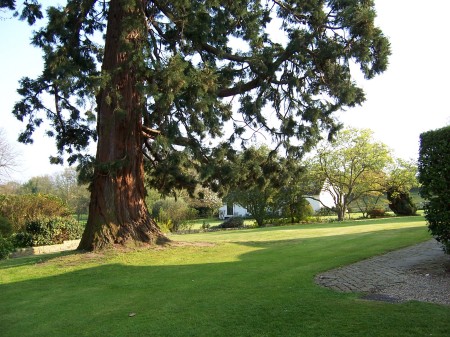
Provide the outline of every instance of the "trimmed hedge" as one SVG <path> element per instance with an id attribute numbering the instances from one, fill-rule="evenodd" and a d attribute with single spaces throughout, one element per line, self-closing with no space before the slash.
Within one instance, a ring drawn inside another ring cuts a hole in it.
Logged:
<path id="1" fill-rule="evenodd" d="M 67 240 L 73 240 L 80 239 L 84 230 L 84 225 L 80 223 L 71 217 L 54 217 L 50 218 L 40 218 L 32 220 L 26 223 L 24 232 L 15 233 L 8 237 L 4 237 L 0 235 L 0 260 L 9 257 L 10 253 L 14 252 L 16 248 L 23 248 L 27 247 L 60 244 Z"/>
<path id="2" fill-rule="evenodd" d="M 32 239 L 32 245 L 37 246 L 59 244 L 63 243 L 66 240 L 71 240 L 80 239 L 84 230 L 84 226 L 74 219 L 69 217 L 55 217 L 51 218 L 42 218 L 29 221 L 26 225 L 26 233 L 30 234 Z"/>
<path id="3" fill-rule="evenodd" d="M 441 129 L 425 132 L 420 135 L 420 146 L 418 166 L 419 176 L 419 181 L 421 184 L 420 196 L 427 200 L 424 209 L 429 229 L 434 237 L 444 245 L 444 250 L 450 255 L 450 125 Z"/>

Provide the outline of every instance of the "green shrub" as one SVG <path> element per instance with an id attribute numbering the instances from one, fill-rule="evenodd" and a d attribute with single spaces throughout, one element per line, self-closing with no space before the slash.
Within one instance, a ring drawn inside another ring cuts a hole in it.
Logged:
<path id="1" fill-rule="evenodd" d="M 0 236 L 0 260 L 8 258 L 9 256 L 15 249 L 13 244 L 9 238 L 7 238 Z"/>
<path id="2" fill-rule="evenodd" d="M 304 221 L 306 220 L 313 215 L 314 215 L 314 210 L 312 206 L 305 200 L 306 203 L 303 203 L 301 207 L 299 212 L 298 219 L 297 219 L 300 223 L 300 221 Z"/>
<path id="3" fill-rule="evenodd" d="M 13 227 L 10 221 L 5 217 L 1 215 L 0 216 L 0 236 L 7 237 L 11 235 L 13 231 Z"/>
<path id="4" fill-rule="evenodd" d="M 162 231 L 168 230 L 171 232 L 176 232 L 180 230 L 186 229 L 189 225 L 187 221 L 190 220 L 195 219 L 198 213 L 195 209 L 189 207 L 187 203 L 181 199 L 177 200 L 171 199 L 166 199 L 157 201 L 153 205 L 152 214 L 154 218 Z"/>
<path id="5" fill-rule="evenodd" d="M 40 218 L 47 217 L 64 217 L 70 215 L 70 210 L 62 200 L 54 196 L 37 194 L 32 194 L 28 195 L 0 195 L 0 215 L 7 219 L 13 225 L 13 232 L 21 232 L 25 230 L 25 224 L 29 221 Z"/>
<path id="6" fill-rule="evenodd" d="M 419 181 L 421 185 L 420 195 L 427 201 L 424 207 L 426 217 L 429 229 L 434 237 L 444 245 L 444 250 L 450 255 L 450 126 L 420 134 L 420 146 L 418 166 L 419 176 Z"/>
<path id="7" fill-rule="evenodd" d="M 33 235 L 29 233 L 25 232 L 22 232 L 11 235 L 11 239 L 12 242 L 15 248 L 22 248 L 29 247 L 33 246 Z"/>
<path id="8" fill-rule="evenodd" d="M 238 217 L 231 217 L 227 219 L 221 224 L 217 227 L 222 228 L 238 228 L 243 227 L 244 223 L 244 219 L 242 217 L 236 216 Z"/>
<path id="9" fill-rule="evenodd" d="M 284 218 L 288 218 L 286 223 L 298 223 L 304 221 L 314 214 L 314 210 L 308 201 L 304 198 L 301 198 L 295 202 L 290 202 L 289 204 L 282 208 L 281 217 Z M 275 223 L 272 221 L 273 225 Z"/>
<path id="10" fill-rule="evenodd" d="M 203 221 L 201 229 L 202 228 L 204 230 L 206 230 L 210 228 L 211 227 L 209 223 L 205 221 Z"/>
<path id="11" fill-rule="evenodd" d="M 336 215 L 336 210 L 331 208 L 323 207 L 321 208 L 315 212 L 315 215 L 320 216 L 332 216 Z"/>
<path id="12" fill-rule="evenodd" d="M 41 218 L 32 220 L 26 223 L 26 232 L 32 236 L 33 246 L 60 244 L 67 240 L 80 239 L 84 229 L 82 224 L 70 217 L 54 217 L 52 218 Z"/>

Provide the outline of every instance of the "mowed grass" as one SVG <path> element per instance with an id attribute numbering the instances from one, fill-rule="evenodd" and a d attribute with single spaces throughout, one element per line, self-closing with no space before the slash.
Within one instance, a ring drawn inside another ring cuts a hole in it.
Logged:
<path id="1" fill-rule="evenodd" d="M 448 336 L 450 331 L 450 307 L 417 302 L 398 304 L 362 300 L 359 294 L 338 293 L 316 285 L 313 277 L 320 272 L 429 239 L 429 235 L 422 216 L 314 225 L 293 226 L 170 236 L 178 244 L 167 247 L 124 252 L 88 253 L 70 253 L 0 261 L 0 336 L 242 336 Z"/>

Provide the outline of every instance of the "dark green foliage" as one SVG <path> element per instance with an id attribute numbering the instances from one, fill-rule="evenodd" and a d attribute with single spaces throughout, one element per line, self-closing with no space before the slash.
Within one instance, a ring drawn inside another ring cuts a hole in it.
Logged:
<path id="1" fill-rule="evenodd" d="M 386 194 L 389 204 L 390 209 L 397 215 L 416 215 L 417 207 L 410 193 L 413 188 L 418 188 L 419 184 L 417 178 L 417 163 L 414 161 L 407 161 L 396 158 L 388 170 L 388 178 L 386 184 Z"/>
<path id="2" fill-rule="evenodd" d="M 70 217 L 54 217 L 52 218 L 41 218 L 30 221 L 26 223 L 26 232 L 32 236 L 33 246 L 60 244 L 67 240 L 71 240 L 80 239 L 84 229 L 84 226 L 74 219 Z"/>
<path id="3" fill-rule="evenodd" d="M 176 200 L 168 198 L 169 199 L 165 199 L 157 201 L 153 204 L 152 214 L 158 224 L 162 229 L 166 229 L 172 232 L 176 232 L 182 229 L 187 220 L 194 219 L 198 214 L 196 210 L 189 207 L 185 201 L 180 199 Z"/>
<path id="4" fill-rule="evenodd" d="M 230 228 L 239 228 L 243 227 L 244 223 L 244 219 L 241 217 L 231 217 L 227 219 L 217 227 L 225 229 Z"/>
<path id="5" fill-rule="evenodd" d="M 25 20 L 31 25 L 35 23 L 37 19 L 42 19 L 43 17 L 41 10 L 41 5 L 35 0 L 28 0 L 20 3 L 20 6 L 21 12 L 17 11 L 14 12 L 14 16 L 19 16 L 20 20 Z M 16 0 L 0 0 L 0 9 L 4 9 L 15 10 L 17 9 L 16 4 Z"/>
<path id="6" fill-rule="evenodd" d="M 262 226 L 265 218 L 271 214 L 271 196 L 275 192 L 273 192 L 267 187 L 263 189 L 256 186 L 247 189 L 241 188 L 236 188 L 225 197 L 224 201 L 228 203 L 236 203 L 240 205 L 246 209 L 249 214 L 254 218 L 258 225 L 258 226 Z"/>
<path id="7" fill-rule="evenodd" d="M 10 252 L 13 252 L 15 248 L 22 248 L 36 246 L 59 244 L 63 243 L 66 240 L 73 240 L 80 239 L 85 227 L 71 217 L 57 217 L 47 218 L 43 217 L 27 221 L 23 232 L 15 233 L 8 237 L 4 237 L 0 236 L 0 259 L 8 256 Z"/>
<path id="8" fill-rule="evenodd" d="M 49 195 L 31 194 L 29 195 L 0 195 L 0 215 L 7 219 L 13 225 L 13 232 L 19 232 L 24 231 L 26 222 L 43 217 L 64 217 L 71 214 L 67 206 L 59 198 Z"/>
<path id="9" fill-rule="evenodd" d="M 13 244 L 10 239 L 2 236 L 0 236 L 0 260 L 8 258 L 11 253 L 14 252 L 15 248 Z"/>
<path id="10" fill-rule="evenodd" d="M 20 233 L 16 233 L 11 236 L 11 240 L 16 248 L 21 248 L 29 247 L 33 246 L 33 235 L 29 233 L 25 232 L 18 232 Z"/>
<path id="11" fill-rule="evenodd" d="M 417 207 L 414 203 L 409 193 L 409 192 L 396 191 L 390 187 L 387 191 L 387 198 L 389 202 L 389 208 L 397 215 L 407 216 L 416 215 Z"/>
<path id="12" fill-rule="evenodd" d="M 301 169 L 294 161 L 283 158 L 270 151 L 268 147 L 262 146 L 258 148 L 252 147 L 241 152 L 237 155 L 231 168 L 227 175 L 226 183 L 230 191 L 224 199 L 227 202 L 236 203 L 247 209 L 259 226 L 263 226 L 264 219 L 271 215 L 279 216 L 282 209 L 285 205 L 293 205 L 292 199 L 301 198 L 300 194 L 289 193 L 285 190 L 290 183 L 292 187 L 293 176 L 298 178 Z M 290 198 L 285 198 L 289 194 Z"/>
<path id="13" fill-rule="evenodd" d="M 303 221 L 314 214 L 314 210 L 308 201 L 300 194 L 299 197 L 291 201 L 286 205 L 282 209 L 282 217 L 289 217 L 291 223 L 294 223 Z"/>
<path id="14" fill-rule="evenodd" d="M 296 208 L 296 212 L 295 215 L 296 219 L 298 222 L 306 220 L 306 219 L 314 214 L 314 210 L 307 200 L 303 197 L 300 202 L 298 204 Z"/>
<path id="15" fill-rule="evenodd" d="M 419 164 L 419 181 L 422 185 L 420 194 L 426 201 L 424 209 L 429 228 L 433 236 L 444 245 L 446 252 L 450 254 L 450 126 L 448 126 L 437 130 L 429 131 L 421 134 L 420 139 Z"/>
<path id="16" fill-rule="evenodd" d="M 0 236 L 6 237 L 12 234 L 13 230 L 13 227 L 10 221 L 5 217 L 0 214 Z"/>

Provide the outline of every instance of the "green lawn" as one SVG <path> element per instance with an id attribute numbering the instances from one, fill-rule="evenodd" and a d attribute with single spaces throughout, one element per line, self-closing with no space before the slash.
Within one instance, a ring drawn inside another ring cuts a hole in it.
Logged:
<path id="1" fill-rule="evenodd" d="M 172 240 L 185 242 L 177 246 L 147 250 L 138 250 L 126 253 L 109 252 L 102 254 L 59 254 L 50 256 L 13 259 L 0 262 L 0 335 L 5 337 L 26 336 L 265 336 L 448 336 L 450 329 L 450 307 L 416 302 L 397 304 L 361 300 L 359 294 L 338 293 L 315 285 L 313 279 L 316 273 L 428 239 L 429 235 L 422 216 L 314 225 L 305 225 L 170 236 Z"/>
<path id="2" fill-rule="evenodd" d="M 217 226 L 221 224 L 225 221 L 217 218 L 208 218 L 204 219 L 198 219 L 190 220 L 186 221 L 185 230 L 191 229 L 192 230 L 197 230 L 202 228 L 203 224 L 209 225 L 210 227 Z M 244 221 L 244 225 L 249 226 L 255 226 L 255 220 L 253 219 L 245 219 Z"/>

